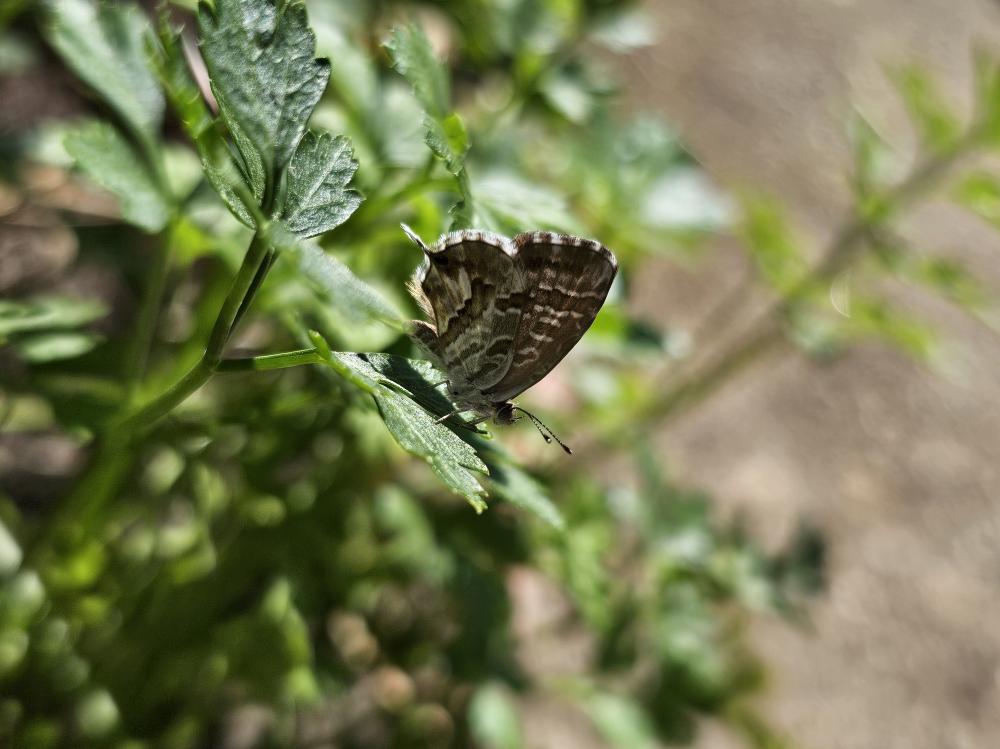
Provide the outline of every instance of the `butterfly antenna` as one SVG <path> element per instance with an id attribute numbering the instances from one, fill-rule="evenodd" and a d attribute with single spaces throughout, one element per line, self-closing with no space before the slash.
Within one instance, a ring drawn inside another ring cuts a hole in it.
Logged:
<path id="1" fill-rule="evenodd" d="M 424 252 L 428 252 L 430 250 L 423 241 L 409 226 L 402 222 L 400 225 L 405 234 Z"/>
<path id="2" fill-rule="evenodd" d="M 530 419 L 536 427 L 547 443 L 551 443 L 553 439 L 558 443 L 567 454 L 572 454 L 572 450 L 556 436 L 552 430 L 533 414 L 518 406 L 514 406 L 514 410 L 520 411 Z"/>

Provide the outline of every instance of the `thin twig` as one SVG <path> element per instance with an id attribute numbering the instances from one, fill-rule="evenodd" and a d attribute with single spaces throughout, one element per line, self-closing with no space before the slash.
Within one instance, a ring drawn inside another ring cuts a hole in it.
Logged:
<path id="1" fill-rule="evenodd" d="M 982 144 L 982 130 L 977 126 L 971 128 L 950 147 L 917 164 L 908 176 L 887 192 L 882 201 L 883 210 L 875 216 L 854 215 L 833 237 L 818 264 L 758 318 L 744 338 L 731 344 L 716 354 L 705 358 L 700 366 L 681 374 L 651 402 L 647 402 L 625 415 L 613 431 L 579 451 L 586 455 L 599 451 L 602 443 L 621 444 L 630 440 L 637 431 L 655 424 L 661 425 L 708 398 L 733 377 L 785 342 L 785 322 L 790 311 L 817 287 L 832 280 L 870 247 L 870 237 L 878 225 L 937 185 L 955 163 Z"/>

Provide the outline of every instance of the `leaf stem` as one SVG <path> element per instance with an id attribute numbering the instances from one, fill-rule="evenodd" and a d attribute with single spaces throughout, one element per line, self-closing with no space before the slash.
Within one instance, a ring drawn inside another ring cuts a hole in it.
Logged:
<path id="1" fill-rule="evenodd" d="M 304 365 L 326 363 L 326 359 L 314 348 L 310 348 L 273 354 L 263 355 L 246 358 L 225 359 L 220 362 L 216 370 L 220 373 L 228 373 L 252 371 L 269 371 Z"/>
<path id="2" fill-rule="evenodd" d="M 164 236 L 157 237 L 151 244 L 151 264 L 136 321 L 136 325 L 127 355 L 125 366 L 125 381 L 129 390 L 129 403 L 135 396 L 139 382 L 145 370 L 153 340 L 168 273 L 170 249 L 176 222 L 172 218 Z"/>

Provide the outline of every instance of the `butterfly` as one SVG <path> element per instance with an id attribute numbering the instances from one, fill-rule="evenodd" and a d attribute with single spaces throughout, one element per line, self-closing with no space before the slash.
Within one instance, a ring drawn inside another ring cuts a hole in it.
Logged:
<path id="1" fill-rule="evenodd" d="M 491 232 L 468 229 L 445 234 L 432 246 L 427 245 L 404 223 L 403 230 L 425 255 L 407 287 L 429 320 L 412 320 L 410 334 L 447 375 L 447 386 L 456 409 L 438 421 L 463 413 L 474 413 L 473 426 L 492 417 L 496 423 L 509 424 L 519 420 L 518 411 L 529 417 L 548 443 L 554 437 L 567 453 L 572 451 L 531 413 L 514 405 L 511 400 L 538 382 L 569 353 L 593 322 L 605 300 L 618 269 L 615 255 L 600 242 L 569 235 L 541 231 L 521 233 L 511 239 Z"/>

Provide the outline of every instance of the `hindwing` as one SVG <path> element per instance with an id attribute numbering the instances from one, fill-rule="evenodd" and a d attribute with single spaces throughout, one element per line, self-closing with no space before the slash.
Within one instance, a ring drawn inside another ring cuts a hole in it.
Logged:
<path id="1" fill-rule="evenodd" d="M 450 376 L 481 392 L 495 385 L 507 373 L 514 355 L 514 343 L 524 299 L 524 277 L 515 266 L 516 247 L 509 239 L 485 232 L 467 230 L 448 234 L 434 246 L 425 249 L 425 262 L 418 270 L 415 280 L 427 301 L 434 318 L 436 338 L 433 351 L 444 365 Z"/>
<path id="2" fill-rule="evenodd" d="M 590 326 L 604 302 L 617 271 L 617 262 L 613 254 L 598 242 L 577 237 L 546 232 L 519 234 L 513 241 L 517 249 L 515 260 L 524 285 L 523 309 L 514 335 L 510 362 L 503 375 L 485 390 L 483 394 L 493 402 L 502 402 L 514 397 L 539 381 L 566 356 Z"/>

